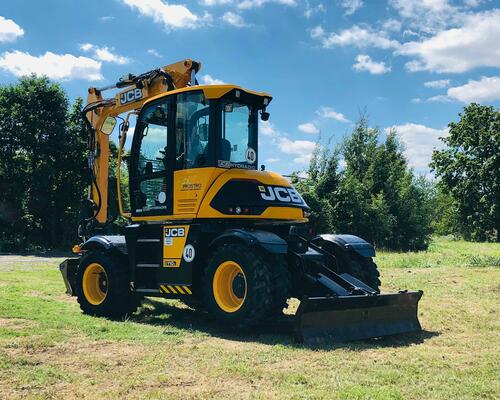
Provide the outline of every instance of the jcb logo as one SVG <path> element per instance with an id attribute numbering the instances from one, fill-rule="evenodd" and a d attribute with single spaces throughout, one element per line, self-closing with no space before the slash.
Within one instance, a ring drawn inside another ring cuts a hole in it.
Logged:
<path id="1" fill-rule="evenodd" d="M 303 200 L 299 193 L 295 189 L 276 186 L 258 186 L 262 200 L 269 201 L 278 201 L 288 203 L 303 204 Z"/>
<path id="2" fill-rule="evenodd" d="M 184 237 L 185 235 L 185 228 L 166 228 L 165 231 L 165 237 Z"/>
<path id="3" fill-rule="evenodd" d="M 122 105 L 140 100 L 142 97 L 142 90 L 137 88 L 121 94 L 120 99 L 120 104 Z"/>

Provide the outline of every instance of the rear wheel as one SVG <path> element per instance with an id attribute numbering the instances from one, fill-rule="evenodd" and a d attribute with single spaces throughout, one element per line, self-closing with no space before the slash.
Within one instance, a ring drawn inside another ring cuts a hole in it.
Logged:
<path id="1" fill-rule="evenodd" d="M 217 249 L 210 260 L 204 278 L 203 285 L 204 303 L 215 318 L 228 327 L 239 329 L 251 327 L 256 325 L 272 312 L 277 301 L 273 296 L 273 279 L 272 266 L 264 257 L 253 249 L 237 244 L 226 244 Z"/>
<path id="2" fill-rule="evenodd" d="M 377 291 L 379 291 L 381 283 L 380 276 L 377 266 L 371 257 L 363 257 L 352 251 L 351 252 L 347 252 L 337 247 L 333 244 L 329 242 L 323 242 L 320 247 L 334 255 L 337 261 L 337 273 L 341 274 L 343 273 L 347 273 L 353 276 Z"/>
<path id="3" fill-rule="evenodd" d="M 87 314 L 98 316 L 120 318 L 135 311 L 139 303 L 138 298 L 132 293 L 129 276 L 128 269 L 120 263 L 117 257 L 102 252 L 94 251 L 89 251 L 81 260 L 77 271 L 76 290 L 77 299 L 83 312 Z"/>
<path id="4" fill-rule="evenodd" d="M 340 273 L 346 272 L 352 275 L 372 288 L 380 292 L 380 284 L 381 286 L 380 275 L 377 266 L 373 260 L 369 257 L 362 257 L 356 254 L 350 254 L 346 255 L 342 266 L 345 270 Z"/>

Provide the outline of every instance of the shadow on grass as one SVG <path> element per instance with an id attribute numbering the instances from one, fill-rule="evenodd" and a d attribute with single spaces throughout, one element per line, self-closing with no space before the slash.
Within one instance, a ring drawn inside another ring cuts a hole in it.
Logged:
<path id="1" fill-rule="evenodd" d="M 244 333 L 236 333 L 224 328 L 208 314 L 204 312 L 185 307 L 178 307 L 169 303 L 152 299 L 145 299 L 144 306 L 139 313 L 132 316 L 130 320 L 134 322 L 174 328 L 180 330 L 185 330 L 203 333 L 213 337 L 249 343 L 278 344 L 299 349 L 304 348 L 318 350 L 332 350 L 338 348 L 342 348 L 354 350 L 364 350 L 389 347 L 404 347 L 423 343 L 427 340 L 439 335 L 439 332 L 435 332 L 424 330 L 417 332 L 403 334 L 374 339 L 360 340 L 354 342 L 338 343 L 323 342 L 319 343 L 297 343 L 293 337 L 295 315 L 284 315 L 276 320 L 270 321 Z M 165 334 L 178 334 L 178 332 L 166 329 Z"/>

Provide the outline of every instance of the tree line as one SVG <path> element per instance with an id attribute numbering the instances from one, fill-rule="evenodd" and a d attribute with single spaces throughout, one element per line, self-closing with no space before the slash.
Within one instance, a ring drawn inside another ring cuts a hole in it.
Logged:
<path id="1" fill-rule="evenodd" d="M 362 114 L 350 134 L 336 147 L 318 143 L 304 178 L 294 173 L 292 180 L 311 208 L 310 224 L 318 232 L 340 232 L 358 235 L 382 248 L 406 251 L 427 249 L 432 234 L 451 235 L 477 241 L 500 241 L 500 111 L 489 106 L 471 104 L 464 108 L 458 122 L 449 123 L 449 135 L 443 139 L 445 149 L 433 152 L 431 167 L 436 179 L 419 178 L 409 166 L 396 130 L 384 135 L 377 127 L 370 127 L 367 117 Z M 53 248 L 66 248 L 77 241 L 76 228 L 81 201 L 87 196 L 88 180 L 86 150 L 87 135 L 81 114 L 83 100 L 77 99 L 72 105 L 61 86 L 44 77 L 22 77 L 17 84 L 0 86 L 0 251 L 14 251 Z M 116 154 L 116 148 L 112 146 L 111 153 Z"/>

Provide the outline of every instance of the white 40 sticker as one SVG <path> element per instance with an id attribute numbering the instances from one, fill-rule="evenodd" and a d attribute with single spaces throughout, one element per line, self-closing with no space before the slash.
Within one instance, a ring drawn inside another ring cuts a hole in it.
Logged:
<path id="1" fill-rule="evenodd" d="M 195 247 L 189 244 L 185 246 L 183 252 L 183 257 L 186 262 L 191 262 L 194 260 L 195 256 Z"/>
<path id="2" fill-rule="evenodd" d="M 256 153 L 254 149 L 250 147 L 249 147 L 246 152 L 246 159 L 248 162 L 252 164 L 256 162 Z"/>

